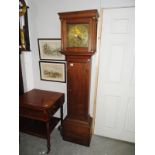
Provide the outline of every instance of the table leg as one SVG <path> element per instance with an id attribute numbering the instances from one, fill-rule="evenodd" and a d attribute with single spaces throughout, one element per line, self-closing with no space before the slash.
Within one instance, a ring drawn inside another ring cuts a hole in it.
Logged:
<path id="1" fill-rule="evenodd" d="M 63 105 L 61 105 L 60 108 L 60 125 L 58 129 L 59 129 L 61 135 L 62 137 L 62 133 L 63 121 Z"/>
<path id="2" fill-rule="evenodd" d="M 47 155 L 50 151 L 50 129 L 49 122 L 46 122 L 47 136 L 47 150 L 48 148 L 47 153 Z"/>
<path id="3" fill-rule="evenodd" d="M 61 124 L 61 128 L 63 124 L 63 105 L 61 105 L 60 110 L 60 114 Z"/>

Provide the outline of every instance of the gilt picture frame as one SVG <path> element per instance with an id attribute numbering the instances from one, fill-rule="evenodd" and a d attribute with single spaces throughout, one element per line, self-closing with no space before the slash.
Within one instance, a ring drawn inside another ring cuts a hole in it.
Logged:
<path id="1" fill-rule="evenodd" d="M 48 60 L 63 61 L 65 60 L 65 56 L 64 55 L 60 53 L 61 47 L 61 39 L 57 38 L 38 38 L 38 42 L 39 56 L 41 60 Z"/>
<path id="2" fill-rule="evenodd" d="M 39 62 L 40 70 L 40 76 L 41 80 L 48 81 L 60 82 L 65 83 L 66 81 L 66 64 L 62 62 L 53 62 L 41 61 Z"/>

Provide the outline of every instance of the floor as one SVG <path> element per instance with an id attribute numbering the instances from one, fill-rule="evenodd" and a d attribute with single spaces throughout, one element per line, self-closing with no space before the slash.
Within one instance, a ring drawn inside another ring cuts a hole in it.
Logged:
<path id="1" fill-rule="evenodd" d="M 134 155 L 135 153 L 135 145 L 130 143 L 119 141 L 103 137 L 99 136 L 92 136 L 90 147 L 87 147 L 72 143 L 65 141 L 63 141 L 61 136 L 60 135 L 58 130 L 56 129 L 52 132 L 51 137 L 51 153 L 50 151 L 49 155 Z M 20 133 L 20 137 L 19 154 L 22 155 L 40 155 L 45 154 L 46 150 L 46 141 L 47 140 L 36 137 L 25 134 L 24 133 Z"/>

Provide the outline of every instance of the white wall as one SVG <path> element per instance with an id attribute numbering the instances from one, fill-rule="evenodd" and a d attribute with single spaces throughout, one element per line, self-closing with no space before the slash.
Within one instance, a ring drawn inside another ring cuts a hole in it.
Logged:
<path id="1" fill-rule="evenodd" d="M 39 56 L 37 40 L 39 38 L 60 38 L 61 34 L 60 33 L 60 22 L 59 17 L 57 13 L 59 12 L 72 11 L 84 10 L 93 9 L 99 9 L 104 7 L 108 7 L 129 6 L 133 6 L 134 4 L 134 0 L 101 0 L 78 0 L 76 1 L 70 0 L 26 0 L 29 7 L 29 13 L 28 11 L 29 21 L 30 41 L 32 53 L 25 53 L 23 56 L 23 60 L 22 64 L 24 83 L 24 90 L 27 91 L 33 88 L 63 92 L 66 93 L 66 83 L 51 82 L 45 81 L 40 81 L 39 60 Z M 96 61 L 96 56 L 97 55 L 93 56 L 92 69 L 91 95 L 90 102 L 90 112 L 92 116 L 94 97 L 94 87 L 96 72 L 95 73 Z M 66 113 L 66 103 L 65 105 L 65 115 Z M 23 65 L 24 62 L 29 62 L 24 64 Z"/>
<path id="2" fill-rule="evenodd" d="M 32 62 L 32 53 L 30 52 L 22 52 L 21 56 L 20 54 L 21 62 L 22 72 L 24 87 L 24 92 L 26 92 L 34 88 L 34 79 L 33 75 Z"/>

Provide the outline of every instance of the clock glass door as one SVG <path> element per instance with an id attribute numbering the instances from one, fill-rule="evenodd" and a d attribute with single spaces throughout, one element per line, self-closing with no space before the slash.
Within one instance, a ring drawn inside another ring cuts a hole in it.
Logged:
<path id="1" fill-rule="evenodd" d="M 89 24 L 67 24 L 67 47 L 72 48 L 76 47 L 80 47 L 87 48 L 88 46 L 89 28 Z"/>

